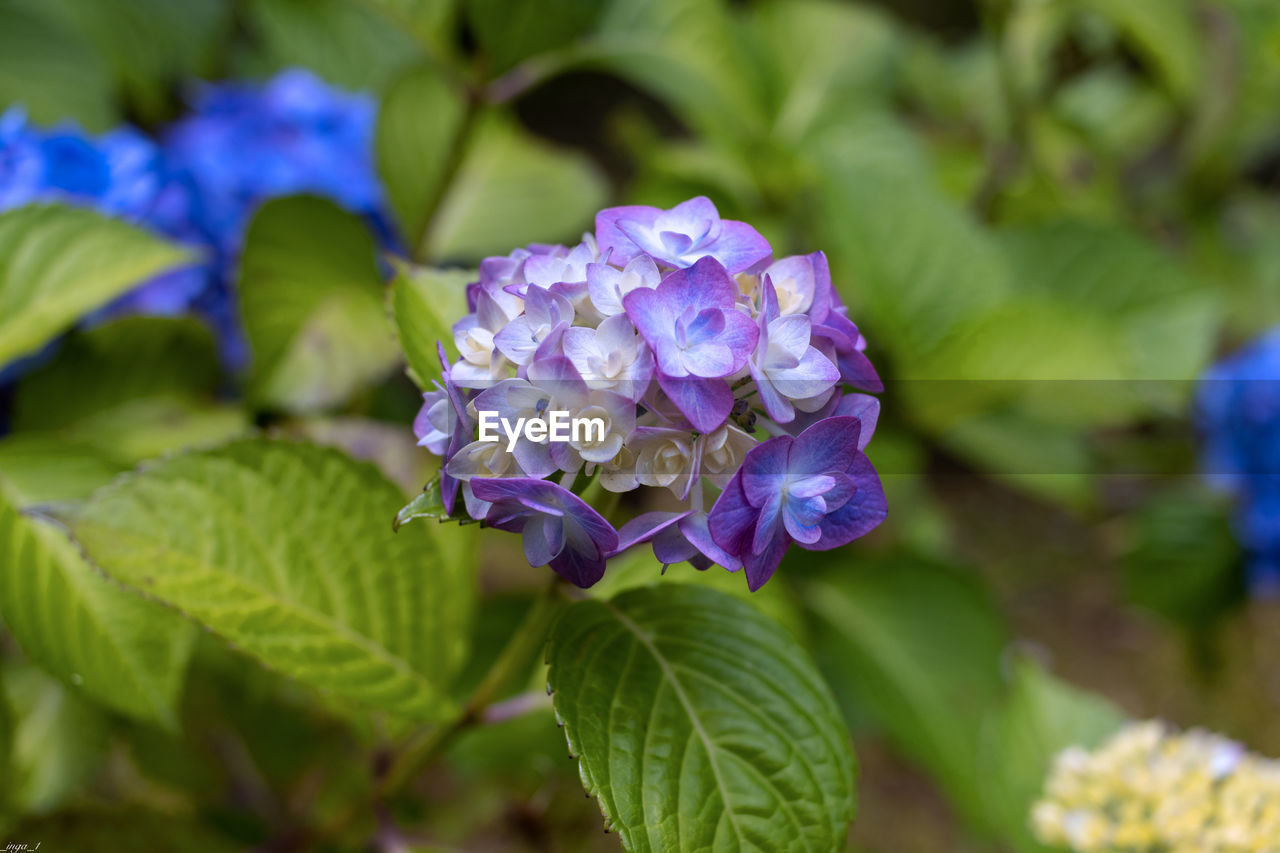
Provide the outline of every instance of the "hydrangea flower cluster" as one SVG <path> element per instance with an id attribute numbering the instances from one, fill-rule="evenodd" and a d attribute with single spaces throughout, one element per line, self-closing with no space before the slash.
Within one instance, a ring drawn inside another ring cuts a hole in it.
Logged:
<path id="1" fill-rule="evenodd" d="M 833 288 L 823 253 L 774 259 L 769 243 L 748 224 L 722 219 L 709 199 L 698 197 L 666 211 L 637 205 L 600 211 L 595 230 L 574 247 L 536 245 L 482 261 L 478 280 L 467 287 L 469 314 L 452 327 L 458 358 L 450 363 L 441 345 L 444 379 L 427 395 L 414 427 L 420 444 L 442 457 L 441 488 L 446 512 L 521 534 L 530 565 L 547 565 L 582 588 L 598 582 L 610 557 L 647 542 L 661 562 L 743 570 L 753 591 L 768 580 L 791 544 L 818 551 L 846 544 L 877 526 L 886 515 L 885 493 L 863 451 L 874 430 L 879 408 L 876 398 L 849 390 L 880 391 L 882 383 L 864 353 L 865 342 Z M 559 441 L 539 437 L 493 441 L 478 434 L 482 418 L 541 420 L 554 411 L 600 422 L 604 429 Z M 644 491 L 653 507 L 616 528 L 609 518 L 616 495 Z"/>
<path id="2" fill-rule="evenodd" d="M 1079 853 L 1227 853 L 1275 850 L 1280 834 L 1280 763 L 1250 753 L 1240 744 L 1214 733 L 1197 730 L 1179 734 L 1160 722 L 1131 723 L 1093 753 L 1074 746 L 1058 755 L 1048 780 L 1044 797 L 1033 809 L 1032 824 L 1038 838 L 1045 844 L 1066 847 Z"/>
<path id="3" fill-rule="evenodd" d="M 231 83 L 202 85 L 195 94 L 192 111 L 162 132 L 160 144 L 127 126 L 95 138 L 69 126 L 47 131 L 34 127 L 17 107 L 0 116 L 0 211 L 34 202 L 58 202 L 89 206 L 105 214 L 148 228 L 197 250 L 204 260 L 188 268 L 166 274 L 130 293 L 109 310 L 113 313 L 174 314 L 192 310 L 210 319 L 221 336 L 229 363 L 238 364 L 244 356 L 234 304 L 234 278 L 247 224 L 262 202 L 282 195 L 309 193 L 324 196 L 367 218 L 385 245 L 394 242 L 372 154 L 376 105 L 371 97 L 337 91 L 306 70 L 288 70 L 262 85 Z"/>
<path id="4" fill-rule="evenodd" d="M 1204 439 L 1203 465 L 1212 483 L 1236 496 L 1239 503 L 1235 519 L 1236 534 L 1247 553 L 1250 581 L 1256 592 L 1280 592 L 1280 328 L 1268 334 L 1212 368 L 1202 377 L 1196 400 L 1197 420 Z"/>

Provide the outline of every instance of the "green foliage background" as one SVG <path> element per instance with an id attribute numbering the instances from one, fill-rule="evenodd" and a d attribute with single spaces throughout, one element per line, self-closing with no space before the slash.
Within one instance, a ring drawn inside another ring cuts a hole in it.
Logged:
<path id="1" fill-rule="evenodd" d="M 1247 600 L 1223 502 L 1200 485 L 1187 406 L 1195 378 L 1215 356 L 1280 320 L 1280 6 L 1267 0 L 747 0 L 0 0 L 0 106 L 22 102 L 36 121 L 156 127 L 175 116 L 191 78 L 262 77 L 297 64 L 379 98 L 376 157 L 408 253 L 386 287 L 374 241 L 358 219 L 317 198 L 284 198 L 263 206 L 249 230 L 241 270 L 241 309 L 255 358 L 248 376 L 222 376 L 210 335 L 193 320 L 132 318 L 70 333 L 56 356 L 13 390 L 14 430 L 0 442 L 0 838 L 51 849 L 706 850 L 1039 851 L 1026 821 L 1051 756 L 1070 743 L 1094 743 L 1126 719 L 1155 716 L 1223 731 L 1279 754 L 1275 604 Z M 436 375 L 434 342 L 462 310 L 461 288 L 478 259 L 531 241 L 574 241 L 607 203 L 673 204 L 698 193 L 760 228 L 780 254 L 822 249 L 889 389 L 871 455 L 889 491 L 890 521 L 866 541 L 826 554 L 795 551 L 765 590 L 749 596 L 740 577 L 625 557 L 585 599 L 568 604 L 502 533 L 391 520 L 432 473 L 409 428 L 421 387 Z M 149 235 L 84 211 L 42 206 L 0 215 L 0 365 L 39 347 L 182 253 Z"/>

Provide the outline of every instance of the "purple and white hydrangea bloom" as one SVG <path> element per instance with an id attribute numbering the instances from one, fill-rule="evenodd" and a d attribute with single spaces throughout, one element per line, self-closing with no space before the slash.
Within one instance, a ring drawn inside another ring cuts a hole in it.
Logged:
<path id="1" fill-rule="evenodd" d="M 877 526 L 885 516 L 884 493 L 863 451 L 875 428 L 880 403 L 862 391 L 881 391 L 881 382 L 864 354 L 866 343 L 833 288 L 823 253 L 774 259 L 768 242 L 748 224 L 722 219 L 708 198 L 695 198 L 668 211 L 640 206 L 613 208 L 597 214 L 596 230 L 575 247 L 535 245 L 481 262 L 479 278 L 466 289 L 470 313 L 453 326 L 456 359 L 446 362 L 441 386 L 427 393 L 414 427 L 420 444 L 440 457 L 446 512 L 521 534 L 529 563 L 549 566 L 570 582 L 588 587 L 602 576 L 607 560 L 633 547 L 650 546 L 660 562 L 744 570 L 753 590 L 767 580 L 790 545 L 822 550 L 846 543 Z M 594 419 L 604 430 L 557 438 L 545 433 L 493 437 L 484 424 L 548 423 L 560 411 L 575 419 Z M 625 521 L 587 504 L 618 505 L 609 494 L 638 491 L 653 508 Z"/>

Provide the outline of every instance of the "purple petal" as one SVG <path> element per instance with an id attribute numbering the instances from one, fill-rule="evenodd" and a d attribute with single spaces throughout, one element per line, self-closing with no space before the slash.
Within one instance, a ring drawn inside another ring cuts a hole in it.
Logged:
<path id="1" fill-rule="evenodd" d="M 660 373 L 658 377 L 659 386 L 698 432 L 712 432 L 725 422 L 732 410 L 735 397 L 726 380 L 692 377 L 670 377 Z"/>
<path id="2" fill-rule="evenodd" d="M 662 212 L 659 208 L 646 206 L 621 206 L 603 210 L 598 213 L 595 221 L 597 246 L 601 256 L 609 256 L 610 262 L 619 265 L 624 265 L 642 252 L 639 248 L 618 226 L 618 219 L 640 222 L 651 225 Z"/>
<path id="3" fill-rule="evenodd" d="M 788 456 L 793 453 L 792 446 L 795 440 L 787 436 L 779 436 L 765 441 L 755 446 L 745 455 L 740 471 L 744 494 L 749 503 L 756 508 L 762 508 L 782 491 L 788 471 Z"/>
<path id="4" fill-rule="evenodd" d="M 742 488 L 740 470 L 728 483 L 708 515 L 707 523 L 709 535 L 713 543 L 729 555 L 740 555 L 745 551 L 749 551 L 749 538 L 754 528 L 758 510 L 749 503 Z"/>
<path id="5" fill-rule="evenodd" d="M 887 502 L 879 479 L 869 460 L 859 453 L 847 473 L 856 486 L 856 490 L 843 506 L 826 516 L 820 524 L 822 536 L 816 543 L 801 545 L 810 550 L 828 550 L 848 543 L 877 527 L 887 517 Z"/>
<path id="6" fill-rule="evenodd" d="M 876 427 L 880 410 L 880 401 L 876 398 L 869 395 L 852 393 L 842 397 L 832 411 L 833 416 L 849 416 L 858 418 L 860 422 L 860 431 L 858 443 L 858 450 L 864 450 L 871 439 Z"/>
<path id="7" fill-rule="evenodd" d="M 678 524 L 680 520 L 691 514 L 691 510 L 684 512 L 674 512 L 654 511 L 641 514 L 623 525 L 618 531 L 618 544 L 608 556 L 614 556 L 636 545 L 649 541 L 663 531 Z"/>
<path id="8" fill-rule="evenodd" d="M 877 393 L 884 391 L 884 386 L 875 369 L 865 355 L 857 349 L 839 352 L 839 366 L 842 378 L 850 385 L 863 390 Z"/>
<path id="9" fill-rule="evenodd" d="M 732 273 L 741 272 L 770 257 L 772 250 L 768 241 L 747 223 L 731 220 L 723 220 L 721 234 L 713 245 L 714 256 Z"/>
<path id="10" fill-rule="evenodd" d="M 738 288 L 723 265 L 714 258 L 706 256 L 687 269 L 676 270 L 663 279 L 656 291 L 674 315 L 690 309 L 696 314 L 708 308 L 716 308 L 727 311 L 734 309 Z"/>
<path id="11" fill-rule="evenodd" d="M 679 529 L 687 541 L 693 545 L 701 554 L 729 571 L 739 571 L 742 567 L 741 560 L 720 547 L 711 536 L 709 529 L 709 515 L 704 512 L 694 512 L 682 518 L 679 524 Z"/>
<path id="12" fill-rule="evenodd" d="M 743 561 L 749 590 L 754 592 L 770 579 L 785 554 L 790 541 L 783 531 L 781 535 L 776 537 L 769 542 L 768 546 L 759 554 L 749 552 L 743 555 Z"/>
<path id="13" fill-rule="evenodd" d="M 785 469 L 793 475 L 810 475 L 846 471 L 859 454 L 858 443 L 861 425 L 856 417 L 833 417 L 818 422 L 795 438 Z"/>

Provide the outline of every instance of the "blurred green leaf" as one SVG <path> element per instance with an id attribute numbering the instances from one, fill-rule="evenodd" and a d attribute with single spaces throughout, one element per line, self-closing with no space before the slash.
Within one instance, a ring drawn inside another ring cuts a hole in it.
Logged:
<path id="1" fill-rule="evenodd" d="M 611 0 L 592 35 L 570 50 L 572 64 L 604 68 L 631 81 L 669 105 L 682 121 L 705 136 L 733 147 L 745 139 L 758 138 L 767 125 L 763 101 L 752 84 L 757 69 L 736 38 L 739 25 L 723 0 L 703 0 L 691 3 L 684 0 Z"/>
<path id="2" fill-rule="evenodd" d="M 254 38 L 255 51 L 242 57 L 242 62 L 250 76 L 268 76 L 288 68 L 300 66 L 311 69 L 332 84 L 351 90 L 380 90 L 399 70 L 418 59 L 419 47 L 409 33 L 357 0 L 244 0 L 244 21 Z"/>
<path id="3" fill-rule="evenodd" d="M 548 645 L 549 681 L 557 714 L 564 725 L 571 752 L 579 758 L 582 780 L 628 851 L 710 849 L 775 850 L 789 846 L 823 850 L 842 847 L 854 809 L 854 758 L 834 700 L 801 646 L 749 604 L 707 589 L 687 585 L 631 590 L 610 601 L 581 601 L 561 616 Z"/>
<path id="4" fill-rule="evenodd" d="M 253 354 L 252 391 L 260 403 L 293 411 L 315 411 L 340 404 L 364 387 L 388 376 L 400 358 L 383 304 L 385 288 L 378 268 L 373 236 L 361 220 L 328 201 L 312 197 L 290 197 L 266 203 L 249 226 L 242 262 L 240 288 L 245 328 Z"/>
<path id="5" fill-rule="evenodd" d="M 15 782 L 15 773 L 13 763 L 13 749 L 17 722 L 8 697 L 8 691 L 5 686 L 5 671 L 0 667 L 0 833 L 7 829 L 6 815 L 10 812 Z"/>
<path id="6" fill-rule="evenodd" d="M 406 356 L 412 376 L 421 389 L 430 390 L 432 382 L 441 378 L 443 369 L 437 351 L 438 342 L 444 344 L 447 353 L 454 351 L 452 325 L 467 314 L 466 284 L 476 278 L 475 272 L 456 269 L 437 269 L 398 263 L 396 277 L 392 284 L 391 301 L 393 317 L 401 346 Z"/>
<path id="7" fill-rule="evenodd" d="M 79 688 L 98 702 L 129 716 L 171 727 L 176 726 L 175 707 L 190 653 L 195 628 L 165 608 L 107 580 L 91 568 L 64 533 L 47 523 L 20 515 L 17 507 L 5 494 L 6 483 L 0 479 L 0 550 L 6 570 L 0 577 L 0 617 L 29 657 L 50 673 Z"/>
<path id="8" fill-rule="evenodd" d="M 452 712 L 446 690 L 463 657 L 471 608 L 473 562 L 458 555 L 446 561 L 434 529 L 415 524 L 393 534 L 390 522 L 403 499 L 400 491 L 372 467 L 328 449 L 279 441 L 247 440 L 216 450 L 171 457 L 115 482 L 67 518 L 73 534 L 94 563 L 116 579 L 171 604 L 271 668 L 342 700 L 414 720 L 438 720 Z"/>
<path id="9" fill-rule="evenodd" d="M 1093 11 L 1110 21 L 1152 65 L 1173 95 L 1184 100 L 1192 99 L 1201 81 L 1201 50 L 1196 4 L 1190 0 L 1073 0 L 1082 8 Z"/>
<path id="10" fill-rule="evenodd" d="M 806 600 L 818 618 L 817 635 L 821 665 L 850 717 L 870 716 L 886 733 L 898 749 L 928 771 L 970 819 L 982 824 L 981 792 L 972 784 L 979 771 L 979 732 L 986 717 L 1003 701 L 1004 689 L 998 664 L 1007 639 L 1001 620 L 981 585 L 961 570 L 906 557 L 843 565 L 827 579 L 806 584 Z"/>
<path id="11" fill-rule="evenodd" d="M 524 59 L 569 45 L 589 31 L 608 3 L 573 0 L 464 0 L 463 4 L 468 22 L 485 57 L 492 75 L 499 75 Z"/>
<path id="12" fill-rule="evenodd" d="M 239 405 L 218 399 L 223 381 L 216 345 L 208 328 L 191 318 L 125 317 L 68 336 L 54 360 L 22 378 L 14 398 L 14 435 L 0 442 L 0 469 L 7 460 L 31 471 L 37 461 L 46 460 L 69 475 L 74 469 L 73 463 L 62 465 L 41 451 L 63 443 L 72 457 L 85 465 L 86 474 L 93 468 L 94 456 L 122 467 L 184 447 L 216 442 L 244 432 L 249 426 L 247 412 Z M 19 447 L 6 450 L 15 441 Z"/>
<path id="13" fill-rule="evenodd" d="M 11 435 L 0 441 L 0 474 L 8 483 L 11 496 L 23 505 L 79 500 L 87 497 L 91 492 L 131 466 L 125 461 L 97 445 L 69 440 L 56 435 L 39 433 Z"/>
<path id="14" fill-rule="evenodd" d="M 0 113 L 13 105 L 20 105 L 34 122 L 44 125 L 65 121 L 79 122 L 92 132 L 106 131 L 118 121 L 118 107 L 112 96 L 109 68 L 82 37 L 45 13 L 39 3 L 0 2 Z"/>
<path id="15" fill-rule="evenodd" d="M 450 170 L 457 165 L 464 153 L 461 143 L 468 112 L 463 96 L 432 66 L 424 64 L 395 79 L 384 95 L 380 106 L 376 134 L 376 148 L 378 168 L 406 244 L 412 253 L 420 248 L 433 213 L 445 191 Z"/>
<path id="16" fill-rule="evenodd" d="M 221 836 L 207 825 L 193 818 L 169 815 L 125 807 L 76 809 L 22 822 L 13 829 L 10 838 L 29 839 L 34 851 L 37 841 L 41 849 L 56 850 L 73 850 L 79 853 L 117 853 L 122 847 L 138 851 L 168 851 L 172 853 L 230 853 L 244 849 L 244 845 Z"/>
<path id="17" fill-rule="evenodd" d="M 772 135 L 793 147 L 817 125 L 848 118 L 849 113 L 887 98 L 901 44 L 890 20 L 870 7 L 826 0 L 771 0 L 754 6 L 749 20 L 755 35 L 767 49 L 759 54 L 769 64 L 770 80 L 764 91 L 771 97 Z"/>
<path id="18" fill-rule="evenodd" d="M 5 668 L 0 685 L 5 691 L 16 721 L 12 756 L 13 768 L 12 805 L 21 813 L 44 814 L 54 810 L 86 783 L 103 761 L 106 745 L 106 725 L 102 716 L 67 688 L 34 667 L 11 665 Z"/>
<path id="19" fill-rule="evenodd" d="M 185 256 L 184 252 L 141 230 L 83 209 L 51 205 L 19 208 L 0 214 L 0 366 L 34 351 L 85 315 L 164 269 L 177 265 Z"/>
<path id="20" fill-rule="evenodd" d="M 1029 827 L 1029 817 L 1033 804 L 1041 795 L 1055 755 L 1070 746 L 1094 747 L 1113 734 L 1125 721 L 1124 714 L 1100 697 L 1073 687 L 1057 679 L 1032 662 L 1023 660 L 1016 665 L 1011 693 L 1004 708 L 990 719 L 983 733 L 983 767 L 991 769 L 983 784 L 975 786 L 1000 834 L 1018 850 L 1032 853 L 1048 849 L 1034 840 Z"/>
<path id="21" fill-rule="evenodd" d="M 594 212 L 603 206 L 606 196 L 605 182 L 595 167 L 580 155 L 556 149 L 524 133 L 510 118 L 497 112 L 481 116 L 462 164 L 428 229 L 427 256 L 433 259 L 475 260 L 490 254 L 506 254 L 512 247 L 532 242 L 576 241 L 582 232 L 592 227 Z"/>
<path id="22" fill-rule="evenodd" d="M 1239 572 L 1240 549 L 1232 533 L 1227 502 L 1220 497 L 1203 492 L 1183 492 L 1154 496 L 1136 511 L 1131 519 L 1133 540 L 1124 561 L 1126 594 L 1129 600 L 1148 608 L 1184 627 L 1203 627 L 1238 597 L 1241 587 Z"/>
<path id="23" fill-rule="evenodd" d="M 210 71 L 220 40 L 229 33 L 229 5 L 218 0 L 185 0 L 181 4 L 162 0 L 115 0 L 108 4 L 97 0 L 23 0 L 83 38 L 91 51 L 101 57 L 110 72 L 105 79 L 114 81 L 129 98 L 129 105 L 153 122 L 168 119 L 170 87 L 191 77 L 206 75 Z"/>

